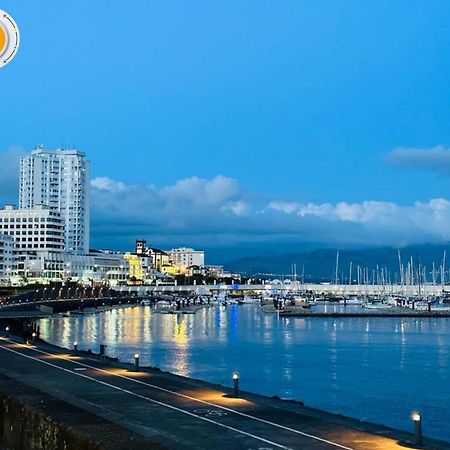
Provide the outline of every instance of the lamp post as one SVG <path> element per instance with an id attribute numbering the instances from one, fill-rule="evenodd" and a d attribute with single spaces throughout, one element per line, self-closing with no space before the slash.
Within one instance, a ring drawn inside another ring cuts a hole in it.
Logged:
<path id="1" fill-rule="evenodd" d="M 5 330 L 6 332 L 6 338 L 9 338 L 10 337 L 9 334 L 10 329 L 9 326 L 6 326 Z"/>
<path id="2" fill-rule="evenodd" d="M 236 372 L 234 372 L 232 377 L 233 379 L 233 397 L 238 398 L 239 396 L 239 374 Z"/>
<path id="3" fill-rule="evenodd" d="M 135 371 L 139 371 L 139 354 L 137 353 L 135 353 L 134 358 L 134 367 Z"/>
<path id="4" fill-rule="evenodd" d="M 412 421 L 413 419 L 414 425 L 414 446 L 417 448 L 422 448 L 423 444 L 422 427 L 422 418 L 420 413 L 418 412 L 413 412 L 411 416 Z"/>
<path id="5" fill-rule="evenodd" d="M 77 352 L 78 350 L 78 345 L 77 341 L 74 341 L 73 348 L 74 352 Z"/>

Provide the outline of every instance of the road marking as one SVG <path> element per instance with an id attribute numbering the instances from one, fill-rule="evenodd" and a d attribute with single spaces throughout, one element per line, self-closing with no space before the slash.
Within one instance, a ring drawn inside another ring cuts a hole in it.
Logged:
<path id="1" fill-rule="evenodd" d="M 194 413 L 198 414 L 202 414 L 209 417 L 220 417 L 228 415 L 228 413 L 224 411 L 207 409 L 196 409 L 195 408 Z"/>
<path id="2" fill-rule="evenodd" d="M 304 432 L 279 424 L 244 413 L 225 406 L 215 404 L 211 402 L 193 397 L 148 383 L 103 369 L 75 360 L 71 360 L 60 355 L 47 352 L 34 347 L 29 347 L 23 344 L 18 344 L 23 347 L 30 350 L 60 359 L 108 374 L 156 389 L 167 393 L 194 401 L 226 411 L 269 425 L 315 440 L 346 450 L 354 450 L 353 448 Z M 3 338 L 1 339 L 11 343 L 17 344 L 16 342 Z"/>
<path id="3" fill-rule="evenodd" d="M 0 346 L 0 348 L 18 355 L 38 362 L 63 371 L 89 380 L 144 400 L 154 403 L 160 406 L 165 407 L 206 422 L 214 424 L 232 431 L 260 441 L 270 445 L 272 445 L 285 450 L 293 450 L 285 446 L 245 431 L 220 423 L 206 417 L 203 417 L 177 407 L 130 391 L 97 379 L 84 374 L 78 373 L 32 356 L 25 354 L 4 346 Z"/>

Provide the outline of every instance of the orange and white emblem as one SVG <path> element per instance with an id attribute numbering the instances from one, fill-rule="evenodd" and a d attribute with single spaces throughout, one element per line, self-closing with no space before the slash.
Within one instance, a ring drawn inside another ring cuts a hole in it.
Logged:
<path id="1" fill-rule="evenodd" d="M 13 18 L 8 14 L 4 11 L 0 10 L 0 68 L 7 64 L 13 59 L 17 52 L 19 47 L 20 41 L 20 36 L 18 27 Z"/>

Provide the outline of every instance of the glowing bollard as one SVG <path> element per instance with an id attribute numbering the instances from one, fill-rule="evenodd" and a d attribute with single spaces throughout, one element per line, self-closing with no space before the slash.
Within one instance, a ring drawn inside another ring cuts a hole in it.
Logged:
<path id="1" fill-rule="evenodd" d="M 239 374 L 236 372 L 234 372 L 233 375 L 233 396 L 234 398 L 238 398 L 239 396 Z"/>
<path id="2" fill-rule="evenodd" d="M 422 448 L 423 444 L 422 427 L 422 418 L 420 414 L 421 413 L 415 412 L 411 415 L 411 417 L 414 423 L 414 446 L 417 448 Z"/>
<path id="3" fill-rule="evenodd" d="M 139 371 L 139 355 L 137 352 L 134 356 L 134 369 L 135 371 Z"/>
<path id="4" fill-rule="evenodd" d="M 35 344 L 36 336 L 36 332 L 33 332 L 32 335 L 31 344 L 33 345 Z"/>
<path id="5" fill-rule="evenodd" d="M 73 351 L 76 352 L 78 352 L 78 345 L 77 341 L 74 341 L 73 347 Z"/>
<path id="6" fill-rule="evenodd" d="M 5 330 L 6 332 L 6 338 L 9 338 L 10 337 L 9 334 L 10 329 L 9 326 L 6 326 Z"/>

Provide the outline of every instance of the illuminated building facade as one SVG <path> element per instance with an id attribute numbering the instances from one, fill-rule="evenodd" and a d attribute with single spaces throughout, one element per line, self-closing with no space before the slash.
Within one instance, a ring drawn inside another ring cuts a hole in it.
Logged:
<path id="1" fill-rule="evenodd" d="M 182 247 L 175 249 L 173 249 L 167 252 L 170 262 L 181 272 L 185 272 L 189 267 L 194 266 L 203 267 L 205 259 L 205 252 L 186 247 Z"/>

